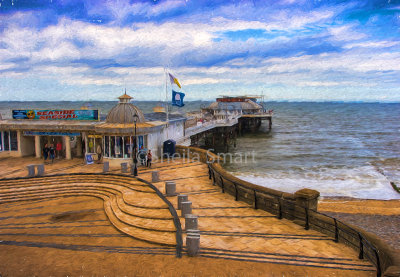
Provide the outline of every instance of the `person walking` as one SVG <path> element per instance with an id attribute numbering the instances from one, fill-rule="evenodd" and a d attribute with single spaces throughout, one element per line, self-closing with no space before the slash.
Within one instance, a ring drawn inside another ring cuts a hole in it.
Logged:
<path id="1" fill-rule="evenodd" d="M 101 162 L 102 154 L 102 149 L 100 145 L 101 144 L 98 144 L 96 149 L 97 157 L 98 155 L 97 161 L 98 159 L 97 163 L 100 163 Z"/>
<path id="2" fill-rule="evenodd" d="M 149 150 L 147 156 L 147 167 L 151 168 L 152 155 L 151 150 Z"/>
<path id="3" fill-rule="evenodd" d="M 43 150 L 43 154 L 44 160 L 47 160 L 49 152 L 49 149 L 47 144 L 45 144 Z"/>
<path id="4" fill-rule="evenodd" d="M 142 166 L 143 164 L 143 167 L 146 163 L 146 152 L 142 145 L 139 151 L 139 159 Z"/>
<path id="5" fill-rule="evenodd" d="M 54 144 L 51 144 L 49 150 L 50 158 L 53 164 L 55 156 L 55 151 Z"/>
<path id="6" fill-rule="evenodd" d="M 62 146 L 61 142 L 57 142 L 56 147 L 57 155 L 57 159 L 60 159 L 60 151 L 62 150 Z"/>

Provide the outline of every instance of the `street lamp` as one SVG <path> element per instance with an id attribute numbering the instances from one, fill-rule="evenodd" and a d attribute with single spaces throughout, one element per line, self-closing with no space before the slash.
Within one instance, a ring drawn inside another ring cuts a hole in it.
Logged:
<path id="1" fill-rule="evenodd" d="M 133 158 L 134 168 L 133 174 L 134 176 L 138 176 L 137 163 L 137 141 L 136 130 L 136 126 L 138 119 L 138 115 L 136 114 L 133 115 L 134 125 L 134 133 L 135 137 L 134 142 L 133 148 L 134 146 L 134 154 Z"/>

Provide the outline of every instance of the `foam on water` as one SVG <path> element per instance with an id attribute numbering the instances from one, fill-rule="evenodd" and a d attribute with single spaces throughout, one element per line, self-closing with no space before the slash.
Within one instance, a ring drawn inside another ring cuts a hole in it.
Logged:
<path id="1" fill-rule="evenodd" d="M 393 190 L 387 177 L 376 171 L 375 167 L 371 166 L 364 166 L 356 168 L 337 169 L 327 168 L 322 169 L 318 172 L 306 172 L 302 174 L 295 172 L 291 173 L 289 172 L 275 171 L 268 173 L 230 172 L 239 178 L 258 185 L 286 192 L 293 193 L 300 189 L 305 188 L 314 189 L 320 192 L 322 197 L 337 196 L 349 197 L 367 199 L 379 199 L 383 200 L 396 199 L 400 199 L 400 194 Z"/>
<path id="2" fill-rule="evenodd" d="M 269 103 L 266 108 L 275 110 L 272 132 L 267 132 L 268 128 L 264 123 L 258 133 L 248 133 L 237 139 L 237 148 L 231 148 L 230 152 L 236 155 L 256 151 L 255 159 L 247 163 L 226 162 L 224 166 L 228 171 L 242 179 L 264 186 L 288 192 L 294 192 L 302 188 L 311 188 L 320 191 L 322 196 L 340 196 L 371 199 L 400 199 L 400 194 L 393 189 L 390 182 L 400 185 L 400 143 L 399 139 L 400 119 L 400 104 L 388 104 L 370 103 L 366 104 L 344 103 Z"/>

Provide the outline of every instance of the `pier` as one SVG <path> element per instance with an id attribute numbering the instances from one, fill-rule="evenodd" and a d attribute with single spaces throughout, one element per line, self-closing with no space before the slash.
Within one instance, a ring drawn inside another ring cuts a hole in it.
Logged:
<path id="1" fill-rule="evenodd" d="M 244 134 L 246 131 L 251 132 L 257 131 L 260 127 L 263 121 L 267 121 L 269 132 L 272 128 L 272 119 L 273 115 L 269 113 L 262 113 L 260 114 L 237 115 L 223 119 L 213 119 L 203 123 L 185 128 L 185 132 L 183 137 L 177 140 L 177 144 L 187 146 L 208 146 L 213 147 L 217 145 L 223 145 L 227 148 L 231 145 L 235 146 L 237 137 Z"/>

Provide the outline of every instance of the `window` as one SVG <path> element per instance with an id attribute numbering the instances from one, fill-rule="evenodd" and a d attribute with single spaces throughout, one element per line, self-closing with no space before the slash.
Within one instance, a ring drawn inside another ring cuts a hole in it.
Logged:
<path id="1" fill-rule="evenodd" d="M 109 157 L 109 151 L 110 153 L 109 148 L 109 136 L 105 136 L 104 149 L 104 155 L 105 157 Z"/>
<path id="2" fill-rule="evenodd" d="M 89 137 L 88 140 L 88 153 L 95 153 L 95 139 L 93 137 Z"/>
<path id="3" fill-rule="evenodd" d="M 18 149 L 18 143 L 17 132 L 15 131 L 10 131 L 10 141 L 11 151 L 17 151 Z"/>
<path id="4" fill-rule="evenodd" d="M 105 157 L 114 158 L 132 158 L 132 151 L 134 150 L 135 138 L 134 136 L 123 136 L 125 137 L 117 136 L 104 136 L 104 148 L 105 146 L 104 155 Z M 137 151 L 142 148 L 146 148 L 147 145 L 146 136 L 137 136 L 137 147 L 138 145 Z"/>
<path id="5" fill-rule="evenodd" d="M 123 138 L 121 137 L 116 137 L 116 142 L 115 147 L 116 157 L 118 158 L 122 158 L 123 156 Z"/>
<path id="6" fill-rule="evenodd" d="M 110 150 L 111 155 L 110 156 L 111 158 L 115 158 L 116 157 L 115 154 L 115 136 L 111 136 L 110 139 L 110 148 L 111 152 Z"/>
<path id="7" fill-rule="evenodd" d="M 2 131 L 4 132 L 0 132 L 0 151 L 18 151 L 18 140 L 17 131 Z"/>
<path id="8" fill-rule="evenodd" d="M 10 132 L 6 131 L 4 133 L 4 149 L 5 151 L 9 151 L 10 150 L 9 137 L 9 133 Z"/>
<path id="9" fill-rule="evenodd" d="M 128 137 L 124 137 L 124 143 L 125 141 L 124 148 L 124 158 L 129 158 L 131 157 L 132 147 L 132 140 L 130 136 L 126 136 Z"/>

